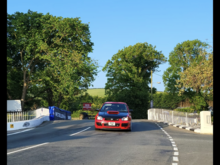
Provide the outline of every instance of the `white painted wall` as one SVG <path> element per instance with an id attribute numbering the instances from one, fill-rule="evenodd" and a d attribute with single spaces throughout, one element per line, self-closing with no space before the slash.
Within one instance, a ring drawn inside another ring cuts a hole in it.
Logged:
<path id="1" fill-rule="evenodd" d="M 209 111 L 201 111 L 200 114 L 201 131 L 200 133 L 214 134 L 213 133 L 213 125 L 211 123 L 211 112 Z"/>
<path id="2" fill-rule="evenodd" d="M 14 130 L 22 129 L 27 128 L 35 127 L 39 125 L 43 122 L 46 121 L 50 121 L 49 116 L 49 109 L 47 108 L 40 108 L 35 110 L 36 112 L 36 117 L 35 119 L 22 121 L 12 122 L 7 123 L 7 131 Z M 26 123 L 26 122 L 30 124 L 25 126 L 24 127 L 24 123 Z M 13 125 L 13 128 L 10 128 L 10 125 Z"/>
<path id="3" fill-rule="evenodd" d="M 19 100 L 7 100 L 7 112 L 10 111 L 22 111 L 21 106 L 21 101 Z"/>

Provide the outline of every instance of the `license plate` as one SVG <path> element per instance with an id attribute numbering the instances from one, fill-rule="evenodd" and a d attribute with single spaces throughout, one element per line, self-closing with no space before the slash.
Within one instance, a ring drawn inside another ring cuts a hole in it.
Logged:
<path id="1" fill-rule="evenodd" d="M 108 125 L 111 126 L 115 126 L 115 122 L 108 122 Z"/>

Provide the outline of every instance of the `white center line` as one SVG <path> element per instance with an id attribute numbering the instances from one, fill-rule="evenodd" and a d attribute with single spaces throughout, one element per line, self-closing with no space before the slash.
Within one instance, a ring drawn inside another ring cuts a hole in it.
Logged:
<path id="1" fill-rule="evenodd" d="M 178 161 L 178 157 L 173 157 L 173 161 Z"/>
<path id="2" fill-rule="evenodd" d="M 89 127 L 85 129 L 76 133 L 69 135 L 72 136 L 76 134 L 80 133 L 92 127 Z"/>
<path id="3" fill-rule="evenodd" d="M 174 152 L 174 155 L 177 155 L 175 156 L 179 155 L 179 152 Z"/>
<path id="4" fill-rule="evenodd" d="M 37 147 L 43 145 L 48 144 L 48 142 L 44 143 L 30 147 L 22 149 L 15 151 L 7 153 L 7 155 L 21 151 L 26 150 L 28 149 Z"/>
<path id="5" fill-rule="evenodd" d="M 32 129 L 27 129 L 22 131 L 9 134 L 6 135 L 8 136 L 16 134 L 23 132 L 29 131 L 35 128 L 30 128 Z"/>
<path id="6" fill-rule="evenodd" d="M 178 148 L 176 147 L 174 147 L 174 150 L 178 150 Z"/>
<path id="7" fill-rule="evenodd" d="M 172 163 L 172 165 L 179 165 L 176 163 Z"/>

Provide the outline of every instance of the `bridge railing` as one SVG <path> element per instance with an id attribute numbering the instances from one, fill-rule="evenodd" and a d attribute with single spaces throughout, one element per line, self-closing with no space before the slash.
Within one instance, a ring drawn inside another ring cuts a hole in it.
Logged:
<path id="1" fill-rule="evenodd" d="M 183 125 L 194 128 L 200 128 L 201 124 L 200 123 L 200 114 L 196 113 L 193 113 L 181 112 L 165 109 L 159 109 L 153 108 L 148 110 L 148 119 L 150 120 L 154 120 L 161 121 L 178 125 Z"/>
<path id="2" fill-rule="evenodd" d="M 7 112 L 7 122 L 14 122 L 19 121 L 30 120 L 36 118 L 37 113 L 35 112 L 37 111 L 28 111 L 24 112 Z"/>

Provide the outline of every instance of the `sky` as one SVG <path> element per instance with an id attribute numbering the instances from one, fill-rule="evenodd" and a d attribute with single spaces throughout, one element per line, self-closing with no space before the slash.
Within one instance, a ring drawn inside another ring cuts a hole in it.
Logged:
<path id="1" fill-rule="evenodd" d="M 99 72 L 95 78 L 95 80 L 89 88 L 104 88 L 107 81 L 106 73 L 101 70 L 105 65 L 107 61 L 111 59 L 114 54 L 128 46 L 146 42 L 156 47 L 156 51 L 161 51 L 168 60 L 169 58 L 169 54 L 175 47 L 179 43 L 189 40 L 197 39 L 203 42 L 208 42 L 208 44 L 212 45 L 213 39 L 213 1 L 209 0 L 186 0 L 182 1 L 174 0 L 154 0 L 76 0 L 18 0 L 7 0 L 7 14 L 13 14 L 19 12 L 27 13 L 29 9 L 32 11 L 45 14 L 49 13 L 54 16 L 60 16 L 64 18 L 71 18 L 80 17 L 81 22 L 88 24 L 91 34 L 91 40 L 94 44 L 92 53 L 89 53 L 89 57 L 97 61 L 99 65 Z M 163 81 L 162 76 L 164 72 L 169 66 L 169 62 L 162 64 L 157 69 L 161 71 L 153 73 L 153 87 L 157 88 L 157 91 L 164 91 L 165 87 Z"/>

